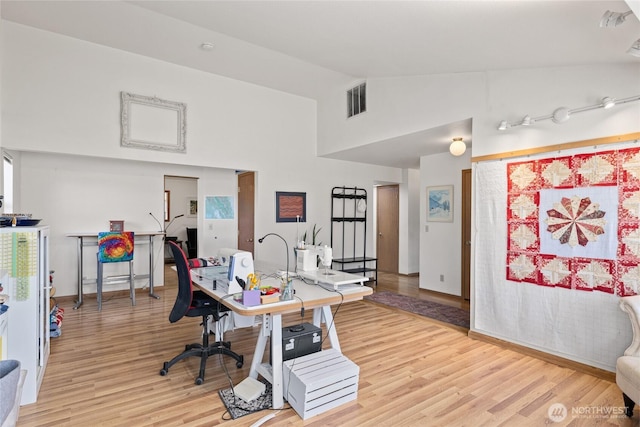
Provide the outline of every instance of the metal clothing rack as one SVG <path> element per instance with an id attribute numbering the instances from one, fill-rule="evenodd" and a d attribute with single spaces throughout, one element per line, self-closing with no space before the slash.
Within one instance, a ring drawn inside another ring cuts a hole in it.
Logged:
<path id="1" fill-rule="evenodd" d="M 377 284 L 377 258 L 367 256 L 366 252 L 367 226 L 367 192 L 364 188 L 344 187 L 333 187 L 331 195 L 331 246 L 335 257 L 332 262 L 338 265 L 337 270 L 357 274 L 375 273 L 368 279 Z"/>

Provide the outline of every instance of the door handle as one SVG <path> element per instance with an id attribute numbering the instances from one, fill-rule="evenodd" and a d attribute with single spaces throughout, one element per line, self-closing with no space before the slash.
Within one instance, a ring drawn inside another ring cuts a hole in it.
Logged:
<path id="1" fill-rule="evenodd" d="M 248 240 L 247 238 L 247 242 L 252 242 L 255 240 L 253 238 L 249 238 Z"/>
<path id="2" fill-rule="evenodd" d="M 471 240 L 467 241 L 466 240 L 465 245 L 470 246 L 471 245 L 471 241 L 469 241 Z"/>
<path id="3" fill-rule="evenodd" d="M 380 237 L 382 237 L 382 233 L 380 231 L 379 236 Z"/>

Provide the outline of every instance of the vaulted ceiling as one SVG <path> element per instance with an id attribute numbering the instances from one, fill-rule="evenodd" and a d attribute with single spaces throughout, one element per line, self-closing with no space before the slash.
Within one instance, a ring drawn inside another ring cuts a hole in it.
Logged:
<path id="1" fill-rule="evenodd" d="M 616 1 L 490 1 L 213 1 L 22 1 L 2 0 L 0 10 L 4 19 L 127 51 L 313 98 L 328 84 L 348 78 L 358 79 L 485 71 L 489 70 L 621 63 L 640 63 L 640 59 L 625 52 L 640 35 L 640 0 Z M 371 156 L 370 162 L 400 167 L 416 167 L 416 158 L 442 150 L 442 146 L 424 148 L 424 139 L 450 138 L 453 131 L 471 136 L 470 120 L 425 130 L 425 134 L 403 135 L 376 143 L 378 150 L 349 150 L 341 154 L 346 161 Z M 606 10 L 625 12 L 631 8 L 635 11 L 618 28 L 600 28 L 599 21 Z M 392 155 L 411 151 L 410 159 Z M 202 50 L 201 43 L 212 43 L 212 49 Z M 398 151 L 398 143 L 407 149 Z"/>

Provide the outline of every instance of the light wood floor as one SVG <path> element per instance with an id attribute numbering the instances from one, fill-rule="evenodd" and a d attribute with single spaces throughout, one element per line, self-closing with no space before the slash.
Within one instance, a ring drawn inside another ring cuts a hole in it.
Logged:
<path id="1" fill-rule="evenodd" d="M 291 409 L 280 411 L 266 426 L 591 426 L 637 426 L 640 420 L 638 408 L 632 420 L 620 415 L 601 418 L 588 417 L 585 412 L 617 411 L 622 405 L 621 393 L 614 383 L 467 337 L 465 332 L 414 315 L 363 301 L 342 305 L 335 316 L 343 353 L 361 367 L 358 400 L 304 421 Z M 71 302 L 63 303 L 66 309 L 62 336 L 52 340 L 52 352 L 37 404 L 22 406 L 18 426 L 211 426 L 215 425 L 248 426 L 270 412 L 265 410 L 233 421 L 225 421 L 225 409 L 216 391 L 229 386 L 229 378 L 235 385 L 248 375 L 257 329 L 241 329 L 225 334 L 233 349 L 245 355 L 245 366 L 239 370 L 230 358 L 209 360 L 205 383 L 199 387 L 193 384 L 199 366 L 196 359 L 181 361 L 163 378 L 159 373 L 162 363 L 181 351 L 186 343 L 200 340 L 198 320 L 186 318 L 172 325 L 167 319 L 177 291 L 168 274 L 165 287 L 156 288 L 161 299 L 154 300 L 139 292 L 136 307 L 132 308 L 126 295 L 117 295 L 105 302 L 101 314 L 96 311 L 95 298 L 88 296 L 80 310 L 72 310 Z M 563 422 L 555 423 L 548 418 L 548 408 L 555 403 L 565 404 L 570 414 Z M 380 278 L 379 289 L 409 286 L 405 281 L 417 283 L 417 278 Z M 298 314 L 285 316 L 285 325 L 310 320 L 310 312 L 304 320 Z M 584 414 L 574 419 L 572 409 Z M 420 298 L 430 296 L 412 289 Z"/>

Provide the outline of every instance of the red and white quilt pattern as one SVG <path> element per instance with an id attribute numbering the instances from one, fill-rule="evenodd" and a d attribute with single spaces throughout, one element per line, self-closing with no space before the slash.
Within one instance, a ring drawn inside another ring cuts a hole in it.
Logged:
<path id="1" fill-rule="evenodd" d="M 507 280 L 527 282 L 545 286 L 555 286 L 578 290 L 607 292 L 622 296 L 640 294 L 640 147 L 512 163 L 507 164 L 507 214 L 508 238 L 506 268 Z"/>

